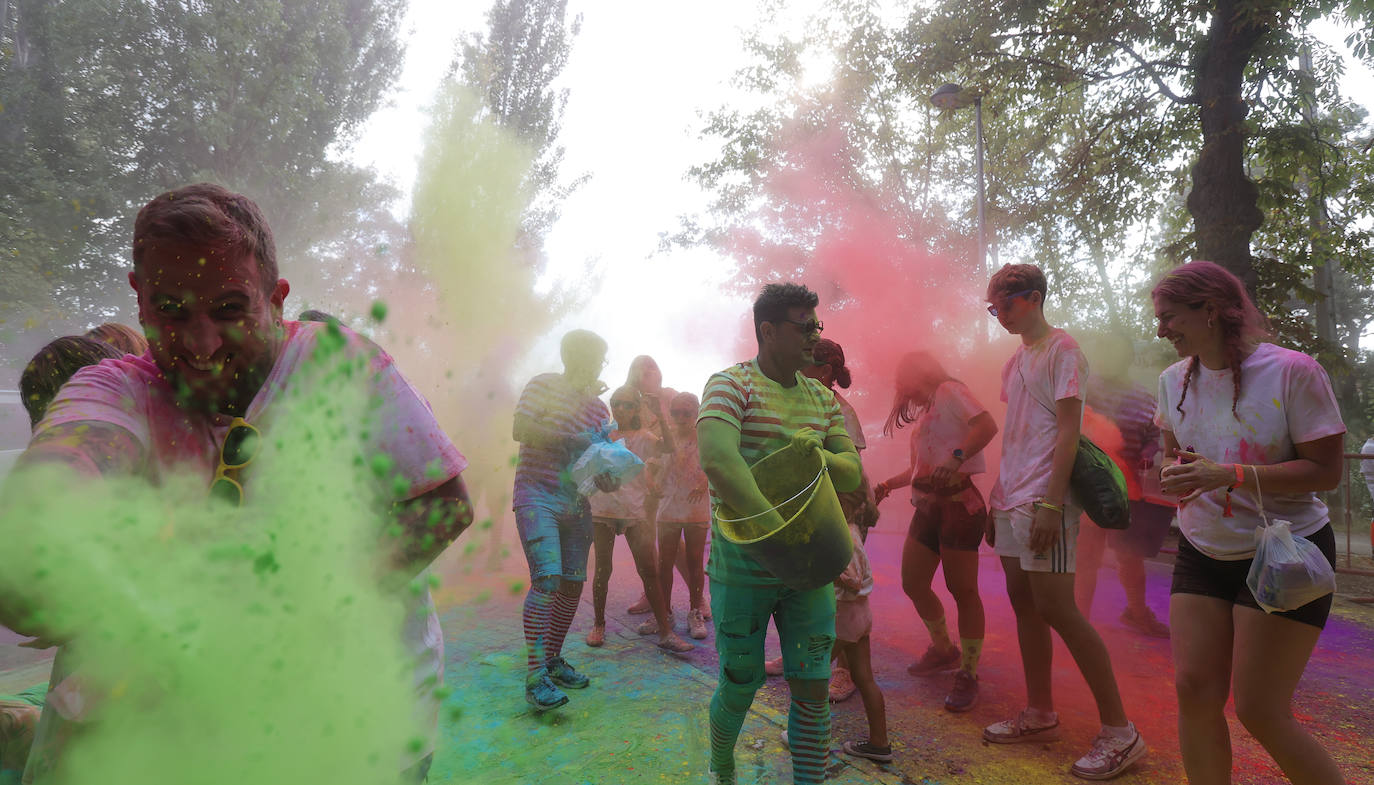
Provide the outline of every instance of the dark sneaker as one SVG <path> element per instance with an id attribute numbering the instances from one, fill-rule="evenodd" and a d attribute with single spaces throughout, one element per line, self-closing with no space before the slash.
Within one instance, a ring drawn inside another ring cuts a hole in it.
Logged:
<path id="1" fill-rule="evenodd" d="M 846 741 L 842 745 L 843 752 L 851 756 L 860 757 L 882 763 L 890 763 L 893 759 L 891 747 L 878 747 L 866 740 L 861 742 Z"/>
<path id="2" fill-rule="evenodd" d="M 529 677 L 526 682 L 525 693 L 526 700 L 536 711 L 541 712 L 560 707 L 569 702 L 569 697 L 552 682 L 546 669 L 541 669 Z"/>
<path id="3" fill-rule="evenodd" d="M 976 675 L 961 669 L 955 673 L 953 686 L 945 701 L 945 708 L 949 711 L 959 713 L 969 711 L 977 703 L 979 692 L 978 679 Z"/>
<path id="4" fill-rule="evenodd" d="M 1130 628 L 1146 636 L 1166 639 L 1170 637 L 1169 627 L 1158 619 L 1152 610 L 1147 608 L 1137 613 L 1128 608 L 1123 611 L 1120 617 L 1121 623 Z"/>
<path id="5" fill-rule="evenodd" d="M 1071 773 L 1080 778 L 1094 780 L 1104 780 L 1113 778 L 1121 774 L 1145 755 L 1147 748 L 1140 734 L 1132 727 L 1133 737 L 1126 739 L 1119 739 L 1104 732 L 1098 735 L 1090 751 L 1071 767 Z"/>
<path id="6" fill-rule="evenodd" d="M 574 669 L 562 656 L 550 658 L 546 664 L 546 668 L 550 680 L 560 687 L 574 689 L 582 689 L 589 686 L 589 678 Z"/>
<path id="7" fill-rule="evenodd" d="M 920 660 L 908 666 L 907 670 L 909 674 L 917 676 L 925 676 L 944 671 L 952 670 L 960 665 L 961 653 L 958 647 L 953 647 L 946 652 L 940 652 L 932 645 L 927 650 Z"/>
<path id="8" fill-rule="evenodd" d="M 1027 711 L 1022 711 L 1017 717 L 996 723 L 985 728 L 983 734 L 984 739 L 993 743 L 1006 744 L 1055 741 L 1059 738 L 1059 722 L 1056 714 L 1049 724 L 1031 722 Z"/>

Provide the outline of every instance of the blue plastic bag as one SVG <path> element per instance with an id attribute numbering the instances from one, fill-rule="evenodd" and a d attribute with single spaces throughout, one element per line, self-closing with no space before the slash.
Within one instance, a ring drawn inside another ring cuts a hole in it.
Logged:
<path id="1" fill-rule="evenodd" d="M 622 484 L 634 478 L 645 468 L 642 460 L 627 448 L 623 440 L 609 441 L 594 441 L 574 463 L 570 471 L 573 481 L 577 484 L 579 493 L 585 496 L 590 496 L 599 490 L 595 483 L 595 477 L 607 473 Z"/>

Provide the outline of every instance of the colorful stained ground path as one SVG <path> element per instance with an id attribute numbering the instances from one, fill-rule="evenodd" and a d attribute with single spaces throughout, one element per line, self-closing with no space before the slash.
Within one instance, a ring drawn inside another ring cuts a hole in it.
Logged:
<path id="1" fill-rule="evenodd" d="M 711 637 L 683 658 L 664 653 L 632 630 L 643 617 L 629 617 L 623 610 L 639 594 L 636 575 L 623 544 L 612 585 L 606 647 L 591 650 L 582 642 L 592 614 L 584 601 L 565 650 L 569 659 L 592 677 L 591 689 L 573 693 L 570 705 L 537 717 L 528 711 L 521 694 L 519 608 L 525 583 L 518 551 L 499 575 L 461 566 L 439 593 L 447 642 L 447 683 L 452 687 L 431 783 L 612 785 L 706 783 L 706 708 L 715 681 L 716 663 Z M 915 679 L 904 668 L 925 649 L 927 637 L 901 591 L 898 570 L 902 531 L 896 527 L 875 529 L 868 543 L 878 585 L 873 596 L 875 669 L 886 697 L 896 761 L 886 767 L 837 755 L 832 761 L 829 783 L 1033 785 L 1076 782 L 1066 769 L 1087 747 L 1097 727 L 1088 692 L 1062 645 L 1056 649 L 1056 692 L 1065 738 L 1053 744 L 998 747 L 982 743 L 980 728 L 1015 712 L 1024 702 L 1012 620 L 995 559 L 985 553 L 981 580 L 990 629 L 982 667 L 983 698 L 970 714 L 953 716 L 941 708 L 948 678 Z M 1302 683 L 1296 706 L 1309 727 L 1336 754 L 1351 785 L 1374 783 L 1374 612 L 1341 597 Z M 1185 782 L 1179 760 L 1172 672 L 1167 641 L 1142 638 L 1116 623 L 1123 597 L 1109 567 L 1101 575 L 1095 616 L 1110 648 L 1129 711 L 1152 748 L 1146 761 L 1116 781 L 1133 785 Z M 741 783 L 790 783 L 790 764 L 778 737 L 786 722 L 787 691 L 781 679 L 770 679 L 756 701 L 737 748 Z M 10 637 L 0 638 L 0 693 L 44 679 L 47 655 L 16 648 Z M 1285 782 L 1261 749 L 1231 716 L 1238 785 Z M 835 741 L 864 737 L 866 726 L 858 695 L 834 707 Z M 1168 564 L 1149 563 L 1150 600 L 1158 612 L 1167 608 Z M 679 583 L 676 599 L 680 618 L 686 597 Z"/>
<path id="2" fill-rule="evenodd" d="M 623 613 L 638 593 L 638 582 L 627 552 L 620 552 L 612 584 L 607 645 L 598 651 L 581 641 L 590 624 L 590 607 L 584 601 L 565 650 L 569 659 L 593 678 L 591 689 L 573 693 L 569 706 L 537 718 L 524 709 L 517 676 L 518 596 L 505 589 L 464 590 L 453 580 L 442 600 L 456 601 L 445 614 L 450 683 L 462 712 L 450 725 L 434 770 L 438 782 L 619 784 L 706 782 L 706 708 L 715 681 L 716 663 L 711 637 L 682 659 L 662 652 L 632 631 L 641 618 Z M 897 760 L 887 767 L 836 755 L 828 781 L 838 783 L 982 783 L 986 785 L 1031 785 L 1076 782 L 1067 767 L 1087 749 L 1098 726 L 1089 693 L 1062 644 L 1056 646 L 1056 697 L 1064 728 L 1064 740 L 1049 745 L 991 746 L 981 741 L 980 728 L 1020 709 L 1024 696 L 1012 618 L 995 558 L 985 552 L 980 577 L 990 626 L 982 669 L 983 700 L 967 715 L 953 715 L 941 709 L 949 678 L 915 679 L 904 670 L 928 645 L 926 634 L 900 589 L 899 563 L 903 529 L 875 529 L 868 543 L 877 583 L 873 597 L 875 669 L 885 696 Z M 1341 597 L 1302 683 L 1296 706 L 1309 727 L 1336 754 L 1351 785 L 1374 784 L 1374 610 Z M 1152 748 L 1145 762 L 1116 781 L 1124 783 L 1182 783 L 1169 641 L 1144 638 L 1115 622 L 1124 600 L 1112 569 L 1103 568 L 1094 615 L 1110 649 L 1129 712 Z M 787 690 L 781 679 L 772 679 L 760 692 L 737 748 L 742 783 L 790 783 L 790 765 L 778 737 L 786 722 Z M 1260 747 L 1231 716 L 1237 785 L 1258 785 L 1285 781 Z M 866 721 L 857 695 L 834 708 L 834 742 L 865 737 Z M 1150 562 L 1149 601 L 1162 614 L 1167 610 L 1169 563 Z M 675 600 L 681 618 L 686 595 L 679 583 Z M 776 638 L 770 634 L 770 655 L 776 653 Z"/>

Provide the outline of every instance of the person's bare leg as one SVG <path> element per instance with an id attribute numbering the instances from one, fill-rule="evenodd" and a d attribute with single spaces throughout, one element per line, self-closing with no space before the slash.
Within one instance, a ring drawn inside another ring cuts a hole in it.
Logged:
<path id="1" fill-rule="evenodd" d="M 704 610 L 704 594 L 705 578 L 704 567 L 706 542 L 708 527 L 694 526 L 683 528 L 684 544 L 684 557 L 687 570 L 686 577 L 689 589 L 690 608 Z"/>
<path id="2" fill-rule="evenodd" d="M 1122 551 L 1116 551 L 1116 558 L 1118 575 L 1127 600 L 1127 610 L 1139 617 L 1150 613 L 1146 600 L 1146 576 L 1143 556 Z"/>
<path id="3" fill-rule="evenodd" d="M 931 587 L 934 575 L 942 556 L 911 537 L 904 540 L 901 567 L 902 590 L 909 597 L 919 616 L 928 628 L 944 626 L 946 630 L 945 611 L 940 600 Z M 940 651 L 948 651 L 954 646 L 946 632 L 944 641 L 932 640 L 932 644 Z"/>
<path id="4" fill-rule="evenodd" d="M 1006 580 L 1008 596 L 1016 619 L 1018 643 L 1022 659 L 1027 693 L 1027 706 L 1047 714 L 1054 710 L 1051 679 L 1053 651 L 1051 628 L 1038 611 L 1027 573 L 1021 569 L 1019 558 L 1001 557 Z"/>
<path id="5" fill-rule="evenodd" d="M 1074 592 L 1076 605 L 1085 617 L 1090 618 L 1097 583 L 1098 573 L 1102 564 L 1107 540 L 1107 532 L 1096 524 L 1085 522 L 1080 525 L 1078 533 L 1076 563 L 1076 573 L 1074 577 Z"/>
<path id="6" fill-rule="evenodd" d="M 958 614 L 957 623 L 960 639 L 983 639 L 985 632 L 985 614 L 978 587 L 979 555 L 977 551 L 959 551 L 944 548 L 941 555 L 946 586 L 955 601 Z"/>
<path id="7" fill-rule="evenodd" d="M 1182 761 L 1190 785 L 1231 785 L 1232 751 L 1227 721 L 1224 712 L 1231 685 L 1233 638 L 1232 604 L 1217 598 L 1194 594 L 1176 593 L 1171 596 L 1170 615 L 1173 631 L 1171 640 L 1179 712 L 1178 728 Z"/>
<path id="8" fill-rule="evenodd" d="M 891 745 L 888 737 L 884 697 L 876 682 L 871 665 L 870 639 L 865 635 L 860 641 L 852 644 L 836 642 L 835 646 L 840 655 L 850 663 L 849 669 L 864 705 L 869 727 L 868 741 L 873 745 L 879 747 L 887 747 Z"/>
<path id="9" fill-rule="evenodd" d="M 667 606 L 661 589 L 661 582 L 658 575 L 658 557 L 655 546 L 654 528 L 646 523 L 629 526 L 626 532 L 626 537 L 647 598 L 650 603 L 658 628 L 659 645 L 666 648 L 680 650 L 693 648 L 674 633 L 668 614 Z"/>
<path id="10" fill-rule="evenodd" d="M 1043 619 L 1063 640 L 1095 698 L 1102 725 L 1121 727 L 1129 724 L 1114 675 L 1108 651 L 1102 639 L 1076 605 L 1074 593 L 1074 574 L 1031 572 L 1027 575 L 1036 608 Z"/>
<path id="11" fill-rule="evenodd" d="M 1301 726 L 1292 713 L 1292 697 L 1321 632 L 1319 628 L 1243 606 L 1234 606 L 1233 613 L 1235 635 L 1234 656 L 1235 707 L 1237 716 L 1248 731 L 1263 745 L 1290 781 L 1296 785 L 1344 785 L 1345 779 L 1328 751 Z"/>
<path id="12" fill-rule="evenodd" d="M 593 539 L 594 568 L 592 586 L 594 626 L 605 627 L 605 610 L 607 599 L 609 582 L 613 568 L 614 547 L 616 535 L 613 526 L 598 521 L 594 522 Z"/>
<path id="13" fill-rule="evenodd" d="M 657 537 L 657 567 L 662 595 L 670 610 L 674 579 L 673 574 L 673 566 L 678 557 L 680 536 L 678 527 L 670 526 L 665 527 L 659 526 Z"/>

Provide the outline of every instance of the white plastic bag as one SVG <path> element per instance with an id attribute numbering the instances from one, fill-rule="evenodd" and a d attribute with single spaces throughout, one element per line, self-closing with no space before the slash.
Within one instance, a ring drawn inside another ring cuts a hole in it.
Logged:
<path id="1" fill-rule="evenodd" d="M 1289 521 L 1275 520 L 1272 524 L 1255 529 L 1256 551 L 1247 579 L 1247 584 L 1260 607 L 1269 613 L 1294 610 L 1314 600 L 1334 592 L 1336 587 L 1334 569 L 1315 544 L 1303 537 L 1292 535 Z"/>
<path id="2" fill-rule="evenodd" d="M 577 484 L 579 493 L 585 496 L 590 496 L 598 490 L 594 479 L 601 474 L 608 473 L 623 484 L 632 479 L 644 469 L 644 462 L 627 448 L 623 440 L 611 441 L 594 441 L 574 463 L 570 471 L 573 481 Z"/>

